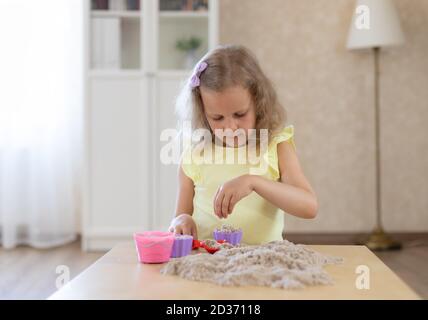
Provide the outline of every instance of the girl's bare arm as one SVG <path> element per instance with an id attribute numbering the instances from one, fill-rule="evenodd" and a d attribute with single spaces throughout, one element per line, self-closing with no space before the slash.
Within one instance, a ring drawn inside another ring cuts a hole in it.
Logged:
<path id="1" fill-rule="evenodd" d="M 278 143 L 278 155 L 279 167 L 281 175 L 280 181 L 272 181 L 262 176 L 246 174 L 230 180 L 219 187 L 213 200 L 214 212 L 219 218 L 225 218 L 232 213 L 236 203 L 254 191 L 277 207 L 290 214 L 303 218 L 313 218 L 317 215 L 318 205 L 316 195 L 302 171 L 296 154 L 293 147 L 287 142 Z"/>
<path id="2" fill-rule="evenodd" d="M 290 143 L 286 142 L 278 143 L 278 155 L 279 167 L 281 174 L 281 179 L 277 182 L 269 180 L 260 176 L 252 176 L 252 189 L 264 198 L 287 213 L 303 218 L 314 218 L 318 210 L 318 204 L 316 195 L 310 184 L 304 175 L 297 156 L 293 147 Z"/>
<path id="3" fill-rule="evenodd" d="M 175 214 L 177 216 L 184 213 L 191 215 L 193 214 L 193 206 L 194 188 L 194 184 L 192 180 L 184 173 L 182 168 L 180 164 L 178 171 L 178 187 L 176 205 L 176 210 Z"/>
<path id="4" fill-rule="evenodd" d="M 189 177 L 185 175 L 180 165 L 178 172 L 178 191 L 177 196 L 175 217 L 172 219 L 169 231 L 177 234 L 181 234 L 192 235 L 196 239 L 198 238 L 197 227 L 192 217 L 193 212 L 193 208 L 194 186 L 193 181 Z"/>

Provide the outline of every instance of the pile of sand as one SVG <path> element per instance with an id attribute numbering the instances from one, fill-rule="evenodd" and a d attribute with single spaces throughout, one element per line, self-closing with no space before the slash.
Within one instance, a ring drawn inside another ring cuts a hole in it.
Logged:
<path id="1" fill-rule="evenodd" d="M 229 233 L 238 232 L 242 230 L 243 229 L 233 227 L 233 226 L 227 224 L 223 224 L 220 228 L 216 228 L 215 231 L 220 232 Z"/>
<path id="2" fill-rule="evenodd" d="M 161 270 L 161 274 L 174 275 L 190 280 L 210 282 L 226 286 L 245 286 L 250 285 L 289 289 L 296 288 L 302 288 L 306 286 L 332 284 L 332 279 L 323 268 L 326 264 L 337 264 L 342 262 L 341 258 L 326 256 L 310 249 L 303 245 L 296 245 L 284 239 L 283 241 L 274 241 L 267 244 L 255 246 L 241 246 L 221 250 L 212 255 L 207 253 L 195 254 L 170 260 Z"/>
<path id="3" fill-rule="evenodd" d="M 206 239 L 205 241 L 204 239 L 204 244 L 209 247 L 212 248 L 218 249 L 220 250 L 225 249 L 229 249 L 237 246 L 235 246 L 227 242 L 222 243 L 218 243 L 216 240 L 212 239 Z"/>

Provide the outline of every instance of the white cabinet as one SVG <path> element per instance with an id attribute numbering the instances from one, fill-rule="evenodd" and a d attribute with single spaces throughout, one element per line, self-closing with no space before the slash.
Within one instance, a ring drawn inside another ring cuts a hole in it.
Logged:
<path id="1" fill-rule="evenodd" d="M 167 227 L 175 212 L 175 205 L 177 186 L 177 173 L 178 165 L 172 164 L 165 164 L 160 161 L 160 150 L 167 142 L 162 142 L 158 139 L 156 146 L 157 161 L 155 161 L 155 172 L 157 172 L 155 180 L 157 180 L 155 185 L 154 200 L 155 207 L 153 208 L 154 212 L 160 213 L 154 215 L 153 224 L 153 228 L 158 229 Z M 179 90 L 182 79 L 181 75 L 161 75 L 157 77 L 157 95 L 156 122 L 157 126 L 156 131 L 157 137 L 159 137 L 163 129 L 176 128 L 176 119 L 172 111 L 172 107 L 175 96 Z"/>
<path id="2" fill-rule="evenodd" d="M 83 233 L 85 249 L 100 249 L 109 247 L 116 239 L 132 232 L 140 227 L 149 225 L 147 183 L 149 176 L 149 160 L 145 151 L 148 147 L 147 106 L 144 101 L 144 81 L 138 77 L 121 78 L 115 77 L 92 77 L 89 86 L 90 97 L 88 107 L 87 118 L 88 124 L 87 129 L 88 155 L 87 159 L 88 186 L 86 193 L 87 209 L 84 213 L 84 224 Z"/>
<path id="3" fill-rule="evenodd" d="M 171 10 L 167 0 L 141 0 L 140 10 L 95 10 L 88 5 L 85 18 L 86 42 L 86 147 L 85 178 L 83 205 L 82 245 L 85 250 L 107 250 L 120 241 L 131 241 L 133 232 L 143 230 L 166 229 L 174 213 L 177 187 L 177 165 L 165 165 L 160 162 L 160 134 L 163 129 L 177 127 L 174 111 L 174 100 L 184 79 L 190 74 L 190 70 L 184 68 L 186 59 L 183 53 L 174 48 L 177 40 L 196 36 L 202 40 L 196 55 L 197 60 L 210 49 L 217 45 L 218 23 L 218 0 L 209 0 L 207 11 L 191 11 Z M 120 28 L 111 34 L 119 38 L 114 41 L 105 40 L 105 34 L 92 30 L 93 20 L 97 19 L 96 28 L 100 29 L 104 25 L 98 21 L 103 18 L 116 20 Z M 103 41 L 108 43 L 107 48 L 117 42 L 120 46 L 114 56 L 120 59 L 117 63 L 104 65 L 94 60 L 93 51 L 108 61 L 109 55 L 102 52 Z M 102 46 L 96 47 L 96 41 Z"/>

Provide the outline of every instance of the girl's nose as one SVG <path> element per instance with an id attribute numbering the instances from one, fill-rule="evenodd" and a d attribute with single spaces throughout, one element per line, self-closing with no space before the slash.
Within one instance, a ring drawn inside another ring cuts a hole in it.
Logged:
<path id="1" fill-rule="evenodd" d="M 224 129 L 230 129 L 234 131 L 238 129 L 238 126 L 235 120 L 233 119 L 229 120 L 226 124 L 226 128 Z"/>

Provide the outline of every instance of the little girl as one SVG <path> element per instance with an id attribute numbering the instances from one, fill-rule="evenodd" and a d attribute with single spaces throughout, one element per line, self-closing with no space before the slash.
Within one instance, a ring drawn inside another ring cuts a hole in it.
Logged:
<path id="1" fill-rule="evenodd" d="M 247 161 L 243 163 L 202 163 L 194 159 L 194 145 L 184 151 L 178 172 L 179 186 L 175 217 L 172 221 L 169 230 L 178 234 L 191 234 L 196 239 L 211 239 L 213 230 L 223 224 L 228 224 L 243 230 L 242 242 L 249 244 L 260 244 L 275 240 L 281 240 L 284 226 L 284 215 L 279 209 L 292 215 L 303 218 L 313 218 L 317 215 L 318 205 L 316 195 L 304 174 L 295 151 L 293 125 L 285 126 L 285 111 L 277 100 L 277 96 L 272 84 L 262 71 L 254 55 L 245 47 L 234 45 L 219 46 L 205 55 L 196 66 L 192 75 L 177 100 L 177 109 L 183 120 L 190 119 L 193 129 L 206 129 L 213 134 L 213 154 L 221 153 L 222 149 L 234 152 L 246 148 L 252 132 L 264 129 L 268 132 L 267 148 L 263 152 L 259 145 L 261 141 L 257 137 L 260 160 L 267 163 L 266 170 L 260 174 L 253 174 L 251 170 L 255 166 Z M 232 144 L 224 142 L 225 135 L 219 136 L 220 129 L 244 133 L 244 144 L 240 144 L 235 135 L 232 139 Z"/>

